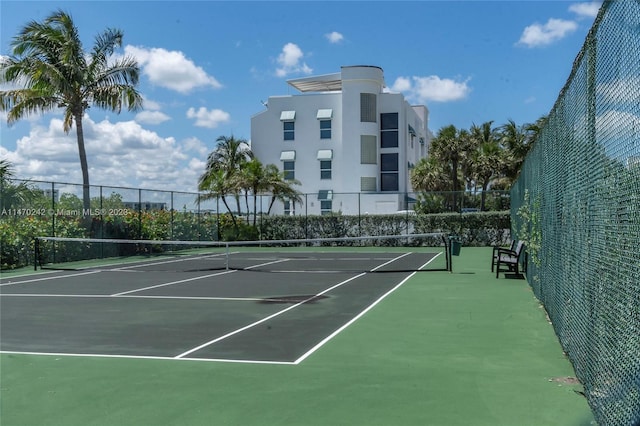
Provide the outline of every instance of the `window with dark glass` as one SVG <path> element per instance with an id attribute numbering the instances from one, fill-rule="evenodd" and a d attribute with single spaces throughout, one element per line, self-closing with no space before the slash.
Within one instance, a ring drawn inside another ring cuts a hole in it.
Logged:
<path id="1" fill-rule="evenodd" d="M 321 202 L 320 200 L 321 215 L 327 215 L 332 213 L 332 200 L 322 200 Z"/>
<path id="2" fill-rule="evenodd" d="M 284 140 L 294 140 L 295 132 L 295 122 L 293 121 L 284 121 L 283 124 Z"/>
<path id="3" fill-rule="evenodd" d="M 330 160 L 321 160 L 320 163 L 320 178 L 323 179 L 331 179 L 332 177 L 332 161 Z"/>
<path id="4" fill-rule="evenodd" d="M 398 170 L 399 172 L 398 153 L 390 153 L 388 154 L 381 154 L 381 182 L 380 180 L 381 187 L 381 191 L 398 191 L 399 187 Z"/>
<path id="5" fill-rule="evenodd" d="M 285 180 L 291 180 L 295 179 L 295 161 L 283 161 L 284 177 Z"/>
<path id="6" fill-rule="evenodd" d="M 331 131 L 332 125 L 331 120 L 319 120 L 320 124 L 320 138 L 323 139 L 330 139 L 331 137 Z"/>
<path id="7" fill-rule="evenodd" d="M 398 113 L 381 113 L 381 130 L 399 130 L 398 119 Z"/>
<path id="8" fill-rule="evenodd" d="M 318 193 L 318 200 L 320 201 L 320 205 L 321 215 L 331 214 L 332 210 L 332 202 L 333 190 L 320 190 Z"/>
<path id="9" fill-rule="evenodd" d="M 398 122 L 398 113 L 380 113 L 381 123 L 380 127 L 381 131 L 381 148 L 393 148 L 399 146 L 398 129 L 399 129 Z"/>

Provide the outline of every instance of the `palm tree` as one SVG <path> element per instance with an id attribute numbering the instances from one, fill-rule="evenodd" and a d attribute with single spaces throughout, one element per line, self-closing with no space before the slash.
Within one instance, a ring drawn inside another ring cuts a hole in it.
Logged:
<path id="1" fill-rule="evenodd" d="M 199 178 L 198 189 L 205 192 L 198 195 L 198 201 L 204 201 L 214 199 L 221 199 L 230 215 L 235 229 L 238 229 L 238 225 L 235 217 L 227 201 L 226 196 L 230 194 L 234 190 L 230 182 L 226 177 L 225 171 L 221 169 L 216 170 L 209 170 Z"/>
<path id="2" fill-rule="evenodd" d="M 121 47 L 123 34 L 120 30 L 108 29 L 97 36 L 91 52 L 84 52 L 77 29 L 70 15 L 59 9 L 41 22 L 32 21 L 25 25 L 11 43 L 12 55 L 3 59 L 0 65 L 0 83 L 17 84 L 23 88 L 0 91 L 0 110 L 8 111 L 7 120 L 9 125 L 33 113 L 46 113 L 61 107 L 64 111 L 63 128 L 67 134 L 75 124 L 78 148 L 83 180 L 83 208 L 90 208 L 89 179 L 82 120 L 85 112 L 93 105 L 119 114 L 124 104 L 131 112 L 142 107 L 142 98 L 135 88 L 139 78 L 139 67 L 134 58 L 126 57 L 113 60 L 112 55 L 117 47 Z"/>
<path id="3" fill-rule="evenodd" d="M 253 195 L 253 225 L 256 226 L 257 206 L 257 200 L 258 194 L 268 189 L 265 178 L 265 169 L 262 164 L 258 159 L 254 158 L 244 164 L 237 175 L 238 186 L 242 189 L 245 195 L 245 201 L 248 213 L 249 211 L 249 205 L 248 198 L 250 193 Z M 247 224 L 249 221 L 248 214 L 247 216 Z"/>
<path id="4" fill-rule="evenodd" d="M 296 179 L 288 180 L 284 180 L 284 173 L 279 170 L 277 166 L 273 164 L 270 164 L 265 167 L 264 176 L 265 180 L 264 182 L 265 190 L 271 193 L 272 197 L 268 208 L 267 215 L 271 212 L 272 208 L 276 201 L 282 201 L 280 202 L 290 201 L 294 204 L 303 202 L 300 192 L 295 189 L 292 185 L 298 185 L 302 184 Z"/>
<path id="5" fill-rule="evenodd" d="M 209 155 L 207 159 L 206 169 L 200 179 L 201 182 L 206 182 L 208 179 L 207 175 L 221 171 L 228 182 L 226 189 L 228 190 L 227 195 L 233 194 L 236 200 L 239 215 L 240 213 L 240 188 L 236 185 L 230 185 L 238 182 L 236 176 L 244 165 L 246 163 L 254 157 L 249 145 L 245 139 L 237 139 L 232 136 L 221 136 L 216 139 L 216 148 Z"/>
<path id="6" fill-rule="evenodd" d="M 13 208 L 24 206 L 34 199 L 36 196 L 36 191 L 24 181 L 18 184 L 15 184 L 12 179 L 14 178 L 13 166 L 8 160 L 2 159 L 0 162 L 0 210 L 4 209 Z"/>
<path id="7" fill-rule="evenodd" d="M 485 210 L 486 192 L 490 185 L 499 175 L 503 168 L 505 156 L 505 152 L 500 145 L 500 139 L 501 135 L 499 129 L 493 127 L 493 121 L 488 121 L 479 126 L 474 124 L 470 130 L 470 134 L 473 141 L 474 149 L 470 154 L 470 171 L 472 178 L 472 187 L 477 190 L 480 186 L 481 194 L 481 210 Z"/>
<path id="8" fill-rule="evenodd" d="M 13 171 L 11 163 L 9 163 L 9 161 L 4 159 L 0 159 L 0 182 L 4 183 L 10 179 L 13 178 Z"/>
<path id="9" fill-rule="evenodd" d="M 410 179 L 413 188 L 418 191 L 447 191 L 450 187 L 449 172 L 445 170 L 444 163 L 434 156 L 428 156 L 430 157 L 420 159 L 416 165 L 411 171 Z"/>
<path id="10" fill-rule="evenodd" d="M 457 210 L 457 193 L 461 190 L 459 176 L 460 168 L 460 164 L 465 154 L 469 149 L 470 141 L 469 132 L 463 128 L 459 130 L 453 125 L 443 127 L 439 130 L 431 145 L 431 154 L 447 165 L 449 172 L 451 187 L 451 191 L 453 191 L 453 199 L 452 206 L 453 210 Z"/>
<path id="11" fill-rule="evenodd" d="M 508 153 L 509 162 L 507 161 L 503 172 L 505 179 L 501 184 L 508 188 L 517 178 L 521 169 L 525 158 L 546 121 L 547 117 L 542 115 L 534 124 L 526 124 L 519 126 L 512 120 L 501 127 L 501 144 Z"/>

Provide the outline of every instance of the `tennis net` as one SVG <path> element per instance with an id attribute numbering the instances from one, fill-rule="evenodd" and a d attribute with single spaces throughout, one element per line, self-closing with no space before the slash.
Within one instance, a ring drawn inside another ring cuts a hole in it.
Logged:
<path id="1" fill-rule="evenodd" d="M 218 241 L 175 241 L 40 237 L 35 239 L 34 262 L 35 268 L 72 270 L 89 269 L 129 269 L 139 271 L 171 271 L 192 272 L 229 269 L 280 272 L 334 272 L 355 271 L 362 272 L 433 271 L 451 271 L 450 237 L 443 233 L 308 239 L 272 240 L 222 242 Z"/>

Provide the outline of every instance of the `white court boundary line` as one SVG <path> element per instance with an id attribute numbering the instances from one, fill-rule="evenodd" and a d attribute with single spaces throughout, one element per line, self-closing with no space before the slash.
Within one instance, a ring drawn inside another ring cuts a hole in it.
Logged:
<path id="1" fill-rule="evenodd" d="M 90 271 L 73 274 L 60 275 L 52 277 L 44 277 L 27 280 L 23 280 L 21 281 L 4 283 L 0 284 L 0 286 L 5 286 L 21 284 L 41 281 L 45 281 L 59 279 L 86 275 L 93 274 L 101 272 L 100 270 L 92 270 Z"/>
<path id="2" fill-rule="evenodd" d="M 275 313 L 224 335 L 211 340 L 184 352 L 175 358 L 182 358 L 192 353 L 205 348 L 220 341 L 258 325 L 293 309 L 313 299 L 339 287 L 349 282 L 366 275 L 368 273 L 364 272 L 347 279 L 335 285 L 330 287 L 315 295 Z M 389 264 L 395 261 L 411 254 L 411 252 L 408 252 L 375 267 L 369 272 L 372 272 Z M 379 299 L 376 303 L 379 303 Z"/>
<path id="3" fill-rule="evenodd" d="M 417 273 L 417 271 L 412 273 L 391 289 L 385 293 L 379 298 L 350 320 L 321 341 L 295 361 L 292 364 L 298 365 L 307 358 L 348 327 L 359 319 L 381 302 L 384 299 L 394 292 Z M 422 269 L 438 257 L 440 253 L 435 256 L 418 269 Z"/>
<path id="4" fill-rule="evenodd" d="M 301 305 L 312 299 L 325 293 L 331 290 L 339 287 L 359 277 L 366 275 L 366 273 L 362 273 L 341 282 L 313 296 L 275 313 L 255 322 L 219 337 L 211 340 L 184 352 L 176 357 L 177 359 L 182 358 L 192 353 L 211 345 L 227 338 L 258 325 L 280 315 Z"/>
<path id="5" fill-rule="evenodd" d="M 206 358 L 179 358 L 163 356 L 126 355 L 110 354 L 94 354 L 72 353 L 42 352 L 1 351 L 0 354 L 31 355 L 68 357 L 81 357 L 88 358 L 92 357 L 101 358 L 132 359 L 155 360 L 178 361 L 220 362 L 229 363 L 262 364 L 287 365 L 296 365 L 292 362 L 288 361 L 275 361 L 253 360 L 228 359 Z"/>
<path id="6" fill-rule="evenodd" d="M 343 281 L 307 299 L 253 323 L 205 343 L 173 357 L 161 356 L 98 354 L 61 353 L 12 351 L 4 351 L 0 350 L 0 354 L 12 354 L 54 356 L 85 357 L 112 358 L 121 359 L 148 359 L 159 360 L 213 362 L 284 365 L 298 365 L 305 360 L 340 333 L 359 319 L 412 278 L 419 271 L 415 271 L 409 275 L 350 320 L 337 329 L 294 361 L 275 361 L 205 358 L 192 358 L 187 355 L 260 324 L 299 306 L 314 298 L 330 291 L 367 274 L 362 273 Z M 119 297 L 132 298 L 179 299 L 254 300 L 250 298 L 218 298 L 190 297 L 155 296 L 111 295 L 56 295 L 60 297 L 95 297 L 108 298 Z M 374 271 L 412 253 L 408 252 L 374 268 L 370 272 Z M 442 253 L 438 253 L 418 269 L 423 269 L 438 257 Z M 17 294 L 6 294 L 2 296 L 22 296 Z M 39 295 L 28 294 L 23 296 L 37 297 Z M 53 295 L 41 295 L 50 297 Z"/>
<path id="7" fill-rule="evenodd" d="M 170 282 L 127 291 L 114 294 L 111 296 L 121 296 L 129 294 L 143 291 L 156 288 L 198 280 L 215 276 L 223 275 L 233 273 L 238 271 L 236 270 L 226 270 L 221 272 L 217 272 L 213 274 L 208 274 L 203 276 L 199 276 L 181 280 L 174 281 Z M 286 261 L 288 259 L 284 259 L 253 266 L 250 268 L 255 268 L 267 265 Z"/>

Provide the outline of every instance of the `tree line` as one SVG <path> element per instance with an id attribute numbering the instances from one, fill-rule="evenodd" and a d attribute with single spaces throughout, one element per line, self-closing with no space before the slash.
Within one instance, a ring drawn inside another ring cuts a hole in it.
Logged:
<path id="1" fill-rule="evenodd" d="M 459 195 L 463 190 L 481 194 L 481 211 L 485 208 L 485 195 L 487 190 L 508 190 L 516 180 L 525 158 L 537 136 L 546 118 L 543 116 L 534 123 L 519 125 L 512 120 L 501 126 L 494 126 L 493 120 L 478 125 L 474 124 L 468 129 L 457 128 L 453 125 L 443 126 L 431 141 L 428 156 L 420 160 L 411 171 L 410 177 L 415 192 L 450 192 L 449 209 L 458 212 L 459 204 Z"/>

